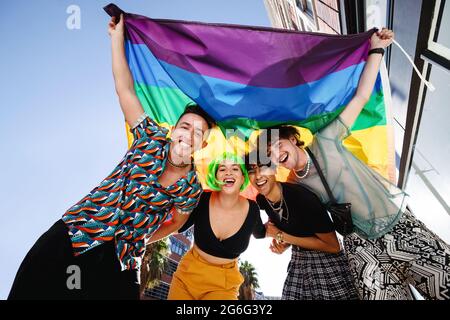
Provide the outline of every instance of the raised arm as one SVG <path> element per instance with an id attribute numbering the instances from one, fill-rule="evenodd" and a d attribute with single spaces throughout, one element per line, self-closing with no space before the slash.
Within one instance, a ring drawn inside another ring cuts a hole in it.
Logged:
<path id="1" fill-rule="evenodd" d="M 137 120 L 144 112 L 143 108 L 134 91 L 134 82 L 126 60 L 124 44 L 124 18 L 121 14 L 120 21 L 116 24 L 113 16 L 108 26 L 108 32 L 111 37 L 112 55 L 112 67 L 115 84 L 115 88 L 118 95 L 120 104 L 126 121 L 130 126 L 133 126 Z"/>
<path id="2" fill-rule="evenodd" d="M 373 90 L 382 59 L 382 54 L 372 54 L 369 55 L 359 82 L 357 90 L 355 95 L 343 111 L 340 116 L 343 121 L 348 127 L 352 126 L 359 115 L 361 111 L 369 100 Z M 393 31 L 383 28 L 382 31 L 374 33 L 370 39 L 371 45 L 371 49 L 388 47 L 392 42 L 394 35 Z"/>

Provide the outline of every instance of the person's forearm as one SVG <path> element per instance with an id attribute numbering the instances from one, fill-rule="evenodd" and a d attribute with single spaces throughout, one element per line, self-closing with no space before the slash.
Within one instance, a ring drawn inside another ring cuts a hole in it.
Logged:
<path id="1" fill-rule="evenodd" d="M 283 241 L 292 245 L 295 245 L 306 249 L 319 251 L 331 253 L 336 253 L 341 250 L 339 245 L 328 243 L 322 240 L 315 236 L 307 237 L 297 237 L 287 234 L 283 232 Z"/>
<path id="2" fill-rule="evenodd" d="M 124 40 L 123 36 L 111 36 L 112 56 L 112 64 L 113 74 L 115 82 L 115 86 L 116 90 L 119 95 L 123 92 L 130 92 L 134 93 L 134 83 L 126 58 L 125 53 Z"/>
<path id="3" fill-rule="evenodd" d="M 377 77 L 380 67 L 383 55 L 379 54 L 372 54 L 368 56 L 367 61 L 360 79 L 359 83 L 355 97 L 361 99 L 365 102 L 364 104 L 368 102 L 372 93 Z"/>
<path id="4" fill-rule="evenodd" d="M 108 31 L 111 37 L 112 59 L 112 68 L 115 85 L 115 89 L 118 96 L 120 105 L 126 121 L 130 126 L 134 126 L 140 117 L 144 115 L 144 110 L 134 90 L 134 81 L 126 60 L 124 42 L 124 18 L 122 14 L 119 21 L 116 25 L 116 18 L 114 17 L 110 20 Z"/>
<path id="5" fill-rule="evenodd" d="M 348 127 L 352 127 L 357 118 L 364 107 L 369 100 L 373 90 L 377 77 L 382 59 L 382 54 L 370 54 L 368 58 L 362 74 L 360 78 L 356 93 L 349 103 L 340 116 L 341 118 Z"/>

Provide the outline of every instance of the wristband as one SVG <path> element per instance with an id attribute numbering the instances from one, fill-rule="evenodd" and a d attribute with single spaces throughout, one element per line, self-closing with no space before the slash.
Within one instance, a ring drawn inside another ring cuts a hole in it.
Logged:
<path id="1" fill-rule="evenodd" d="M 385 49 L 383 48 L 375 48 L 370 50 L 369 49 L 368 55 L 373 54 L 381 54 L 383 56 L 385 52 Z"/>

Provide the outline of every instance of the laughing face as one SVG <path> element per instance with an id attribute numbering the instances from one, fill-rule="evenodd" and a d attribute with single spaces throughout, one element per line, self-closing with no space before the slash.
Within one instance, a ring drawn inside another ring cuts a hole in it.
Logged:
<path id="1" fill-rule="evenodd" d="M 221 162 L 218 167 L 216 175 L 217 180 L 221 183 L 221 191 L 228 193 L 239 193 L 240 189 L 244 182 L 244 176 L 241 170 L 241 166 L 231 160 L 227 159 Z"/>
<path id="2" fill-rule="evenodd" d="M 283 166 L 287 169 L 291 170 L 295 169 L 299 161 L 299 149 L 296 144 L 297 140 L 293 137 L 289 139 L 280 139 L 271 145 L 269 150 L 269 154 L 271 161 L 277 165 Z"/>
<path id="3" fill-rule="evenodd" d="M 255 187 L 258 192 L 264 196 L 268 195 L 276 184 L 276 179 L 275 175 L 276 173 L 274 169 L 267 166 L 252 165 L 248 170 L 248 173 L 251 184 Z"/>
<path id="4" fill-rule="evenodd" d="M 208 129 L 208 123 L 200 116 L 193 113 L 187 113 L 180 118 L 172 133 L 171 137 L 172 141 L 171 150 L 175 153 L 178 158 L 189 160 L 194 152 L 204 147 L 204 139 L 206 139 L 206 133 Z"/>

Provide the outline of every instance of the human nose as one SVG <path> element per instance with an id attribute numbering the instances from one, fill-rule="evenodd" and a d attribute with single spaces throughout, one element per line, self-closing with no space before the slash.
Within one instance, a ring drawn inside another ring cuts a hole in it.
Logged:
<path id="1" fill-rule="evenodd" d="M 256 179 L 261 178 L 261 171 L 260 167 L 256 167 L 255 170 L 255 177 L 258 178 Z"/>

